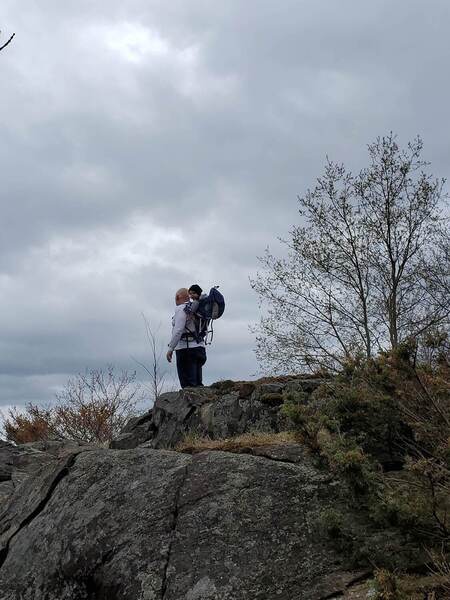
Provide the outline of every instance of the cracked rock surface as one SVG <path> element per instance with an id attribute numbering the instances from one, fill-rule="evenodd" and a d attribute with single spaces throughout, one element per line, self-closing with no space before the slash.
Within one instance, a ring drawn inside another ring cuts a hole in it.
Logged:
<path id="1" fill-rule="evenodd" d="M 334 502 L 336 486 L 313 466 L 306 455 L 292 461 L 280 454 L 242 455 L 220 452 L 205 452 L 191 456 L 165 450 L 141 447 L 129 450 L 80 450 L 46 466 L 23 482 L 0 517 L 0 600 L 302 600 L 320 600 L 341 589 L 356 575 L 342 572 L 340 555 L 323 546 L 317 532 L 317 511 Z"/>
<path id="2" fill-rule="evenodd" d="M 13 493 L 15 489 L 31 475 L 44 466 L 51 464 L 56 464 L 58 460 L 67 455 L 78 450 L 81 445 L 74 442 L 64 441 L 45 441 L 14 445 L 8 442 L 0 440 L 0 513 L 3 505 Z"/>

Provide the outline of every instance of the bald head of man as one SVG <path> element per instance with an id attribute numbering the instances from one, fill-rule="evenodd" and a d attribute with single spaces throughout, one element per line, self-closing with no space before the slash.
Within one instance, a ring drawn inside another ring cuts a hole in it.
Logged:
<path id="1" fill-rule="evenodd" d="M 175 302 L 177 306 L 189 301 L 189 293 L 187 288 L 181 288 L 176 292 L 175 297 Z"/>

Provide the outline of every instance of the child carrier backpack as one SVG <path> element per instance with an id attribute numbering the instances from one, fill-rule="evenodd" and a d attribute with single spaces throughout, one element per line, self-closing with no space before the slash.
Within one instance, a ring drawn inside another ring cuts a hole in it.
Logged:
<path id="1" fill-rule="evenodd" d="M 210 291 L 208 295 L 203 294 L 198 301 L 192 301 L 186 304 L 184 310 L 187 314 L 186 332 L 182 336 L 189 344 L 189 340 L 194 340 L 199 344 L 202 340 L 206 344 L 211 344 L 213 339 L 213 321 L 221 317 L 225 309 L 225 301 L 223 296 L 218 290 L 218 286 L 214 286 Z M 211 336 L 209 342 L 207 340 L 209 333 Z"/>

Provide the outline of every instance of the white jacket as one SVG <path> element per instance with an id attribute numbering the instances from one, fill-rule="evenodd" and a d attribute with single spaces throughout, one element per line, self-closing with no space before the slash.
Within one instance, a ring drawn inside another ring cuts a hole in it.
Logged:
<path id="1" fill-rule="evenodd" d="M 172 338 L 168 345 L 171 350 L 178 350 L 197 347 L 204 347 L 205 345 L 203 341 L 198 343 L 193 339 L 188 341 L 181 339 L 182 334 L 186 332 L 186 322 L 188 316 L 184 310 L 187 303 L 183 303 L 183 304 L 176 306 L 174 315 L 172 319 Z"/>

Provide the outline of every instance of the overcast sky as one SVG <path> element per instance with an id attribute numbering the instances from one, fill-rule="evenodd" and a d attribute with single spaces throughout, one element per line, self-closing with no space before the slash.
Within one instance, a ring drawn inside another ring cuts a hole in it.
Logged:
<path id="1" fill-rule="evenodd" d="M 71 374 L 112 363 L 119 368 L 135 368 L 132 356 L 143 362 L 148 356 L 142 311 L 167 345 L 176 288 L 198 282 L 204 289 L 219 283 L 228 303 L 225 315 L 217 324 L 214 344 L 208 351 L 205 382 L 226 378 L 251 378 L 258 372 L 248 325 L 258 319 L 258 302 L 247 281 L 258 269 L 257 258 L 268 244 L 277 253 L 277 236 L 283 236 L 298 219 L 296 195 L 304 193 L 321 173 L 327 155 L 356 170 L 366 163 L 366 144 L 393 129 L 402 145 L 420 133 L 435 176 L 448 176 L 450 163 L 449 126 L 450 3 L 446 0 L 370 0 L 96 0 L 0 0 L 1 41 L 16 32 L 15 40 L 0 54 L 1 91 L 0 96 L 1 225 L 0 250 L 0 407 L 50 401 Z"/>

